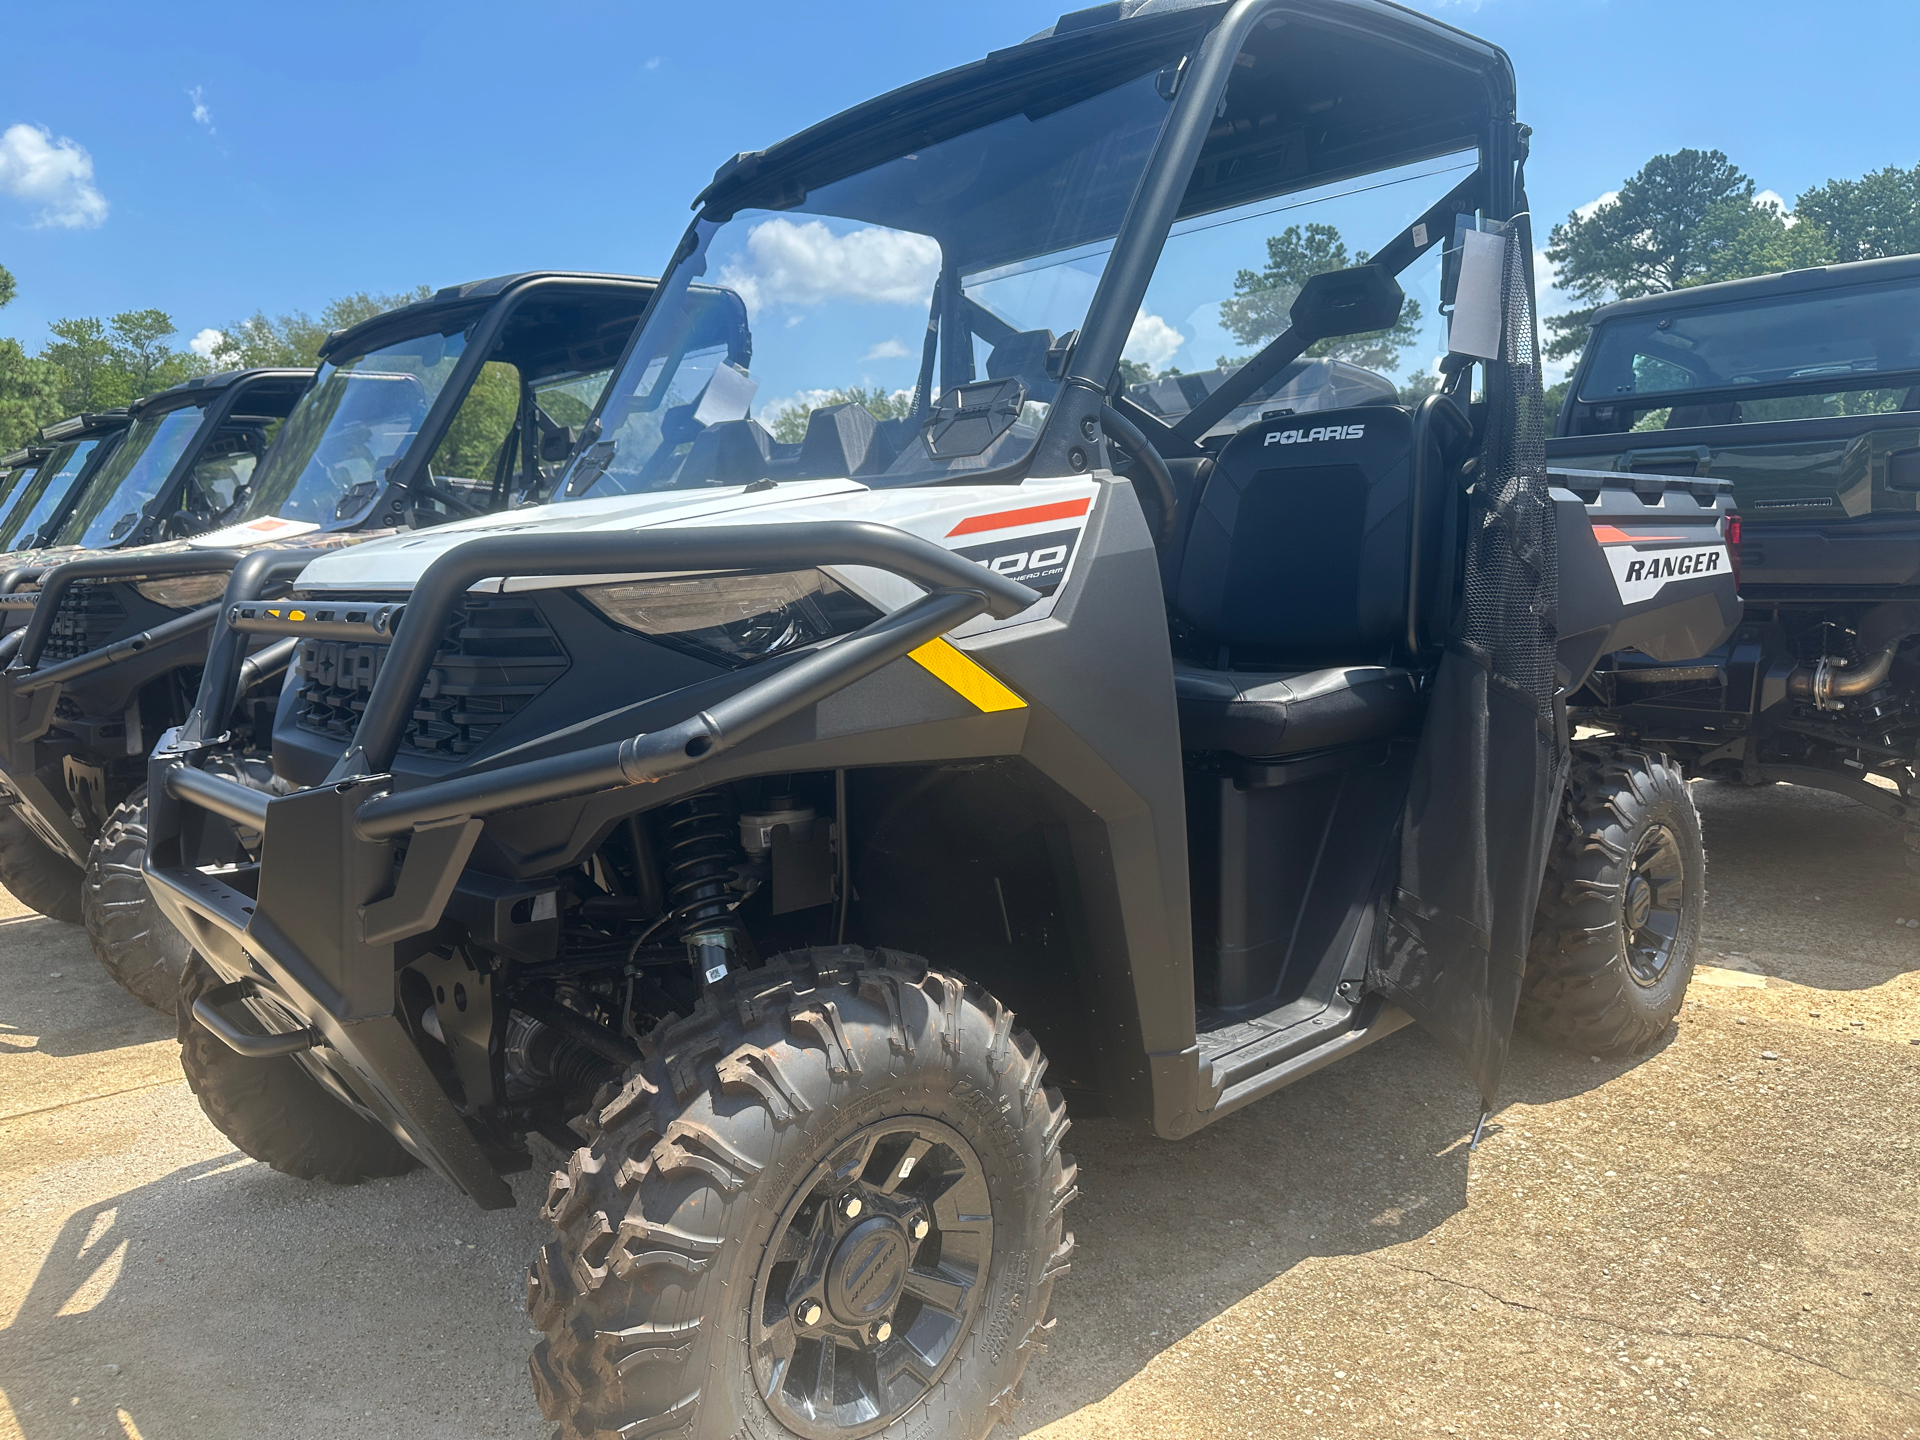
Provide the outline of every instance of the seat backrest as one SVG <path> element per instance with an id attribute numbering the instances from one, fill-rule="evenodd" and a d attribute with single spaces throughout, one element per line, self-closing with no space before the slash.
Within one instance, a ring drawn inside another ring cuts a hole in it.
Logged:
<path id="1" fill-rule="evenodd" d="M 1286 416 L 1248 426 L 1226 444 L 1194 503 L 1169 598 L 1176 626 L 1197 658 L 1211 663 L 1223 648 L 1234 666 L 1380 662 L 1405 632 L 1409 570 L 1408 521 L 1414 422 L 1410 409 L 1371 405 Z"/>

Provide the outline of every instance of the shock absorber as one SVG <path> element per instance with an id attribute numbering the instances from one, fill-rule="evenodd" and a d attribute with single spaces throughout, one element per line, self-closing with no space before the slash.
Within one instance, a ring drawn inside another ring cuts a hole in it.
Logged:
<path id="1" fill-rule="evenodd" d="M 668 910 L 697 972 L 710 984 L 724 977 L 739 959 L 746 939 L 734 912 L 747 894 L 736 884 L 744 858 L 740 850 L 737 829 L 727 797 L 713 790 L 695 794 L 664 808 L 666 839 L 664 862 Z"/>

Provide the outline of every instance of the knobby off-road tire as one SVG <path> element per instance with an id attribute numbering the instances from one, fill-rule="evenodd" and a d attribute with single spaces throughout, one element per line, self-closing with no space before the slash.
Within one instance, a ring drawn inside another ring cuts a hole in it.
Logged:
<path id="1" fill-rule="evenodd" d="M 146 787 L 141 787 L 113 812 L 91 849 L 81 892 L 82 916 L 94 953 L 114 980 L 144 1004 L 172 1014 L 192 947 L 155 902 L 141 870 L 148 845 L 148 808 Z"/>
<path id="2" fill-rule="evenodd" d="M 687 1017 L 656 1028 L 638 1065 L 604 1089 L 578 1125 L 590 1139 L 552 1179 L 544 1213 L 558 1229 L 527 1275 L 528 1313 L 545 1334 L 530 1362 L 536 1397 L 564 1440 L 611 1436 L 741 1440 L 866 1436 L 978 1440 L 1014 1406 L 1014 1386 L 1051 1328 L 1045 1318 L 1055 1278 L 1066 1270 L 1074 1242 L 1061 1225 L 1078 1169 L 1059 1147 L 1069 1122 L 1036 1043 L 987 992 L 897 953 L 838 947 L 794 954 L 726 980 Z M 925 1347 L 919 1373 L 901 1368 L 910 1344 Z"/>
<path id="3" fill-rule="evenodd" d="M 68 923 L 80 922 L 82 870 L 40 838 L 11 806 L 0 807 L 0 884 L 17 899 L 44 916 Z"/>
<path id="4" fill-rule="evenodd" d="M 1679 1012 L 1695 965 L 1705 894 L 1705 856 L 1700 819 L 1679 767 L 1667 756 L 1614 745 L 1576 746 L 1565 800 L 1545 876 L 1517 1019 L 1525 1029 L 1555 1045 L 1597 1057 L 1641 1053 L 1658 1039 Z"/>
<path id="5" fill-rule="evenodd" d="M 297 1178 L 346 1184 L 408 1172 L 418 1162 L 385 1131 L 337 1101 L 291 1057 L 256 1059 L 237 1054 L 193 1019 L 192 1001 L 220 984 L 218 976 L 196 954 L 190 958 L 183 973 L 176 1012 L 183 1070 L 191 1088 L 210 1121 L 245 1154 Z"/>

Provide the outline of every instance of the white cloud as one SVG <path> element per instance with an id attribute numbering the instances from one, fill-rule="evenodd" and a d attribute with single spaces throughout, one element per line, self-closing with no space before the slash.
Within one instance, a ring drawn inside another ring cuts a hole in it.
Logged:
<path id="1" fill-rule="evenodd" d="M 72 228 L 95 228 L 105 221 L 110 204 L 93 183 L 93 161 L 85 148 L 67 137 L 56 138 L 44 127 L 21 123 L 0 132 L 0 191 L 40 207 L 36 225 Z"/>
<path id="2" fill-rule="evenodd" d="M 1186 337 L 1164 319 L 1143 310 L 1137 314 L 1123 353 L 1123 358 L 1148 365 L 1157 370 L 1166 364 L 1185 343 Z"/>
<path id="3" fill-rule="evenodd" d="M 1619 191 L 1608 191 L 1583 205 L 1576 207 L 1575 214 L 1582 220 L 1589 219 L 1596 211 L 1617 201 L 1619 197 Z"/>
<path id="4" fill-rule="evenodd" d="M 210 359 L 217 348 L 226 338 L 222 331 L 210 327 L 202 329 L 188 341 L 189 351 L 202 358 Z"/>
<path id="5" fill-rule="evenodd" d="M 645 63 L 644 68 L 649 71 L 657 70 L 660 66 L 662 62 L 662 57 L 658 56 L 651 56 Z"/>
<path id="6" fill-rule="evenodd" d="M 1770 189 L 1758 191 L 1753 198 L 1756 205 L 1773 211 L 1783 222 L 1789 229 L 1798 223 L 1797 218 L 1788 208 L 1786 200 L 1779 193 Z"/>
<path id="7" fill-rule="evenodd" d="M 908 357 L 911 353 L 907 346 L 896 338 L 890 338 L 873 346 L 862 359 L 868 361 Z"/>
<path id="8" fill-rule="evenodd" d="M 209 107 L 205 104 L 203 87 L 196 85 L 185 92 L 193 103 L 190 118 L 213 134 L 214 128 Z"/>
<path id="9" fill-rule="evenodd" d="M 777 217 L 756 224 L 748 231 L 744 257 L 728 263 L 718 281 L 739 293 L 751 312 L 772 304 L 813 305 L 833 297 L 894 304 L 927 303 L 939 269 L 940 253 L 937 241 L 923 235 L 871 226 L 837 236 L 819 219 L 799 223 Z"/>

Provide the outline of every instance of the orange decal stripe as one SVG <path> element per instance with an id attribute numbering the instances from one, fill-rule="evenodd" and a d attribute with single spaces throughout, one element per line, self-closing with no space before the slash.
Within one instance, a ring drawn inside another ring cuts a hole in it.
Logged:
<path id="1" fill-rule="evenodd" d="M 1686 540 L 1690 537 L 1679 535 L 1633 535 L 1614 526 L 1603 524 L 1596 524 L 1592 527 L 1595 538 L 1600 544 L 1637 543 Z"/>
<path id="2" fill-rule="evenodd" d="M 1052 503 L 964 518 L 947 533 L 949 537 L 979 533 L 1046 521 L 1084 516 L 1090 508 L 1091 496 L 1081 499 Z"/>

